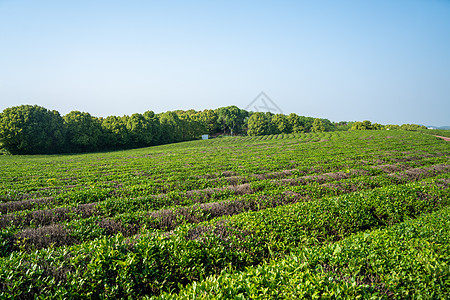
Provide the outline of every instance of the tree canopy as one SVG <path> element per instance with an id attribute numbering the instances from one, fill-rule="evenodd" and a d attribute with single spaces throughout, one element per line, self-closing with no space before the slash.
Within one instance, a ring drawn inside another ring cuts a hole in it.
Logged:
<path id="1" fill-rule="evenodd" d="M 184 141 L 195 139 L 206 133 L 211 135 L 222 134 L 234 135 L 239 134 L 259 135 L 274 134 L 285 134 L 311 131 L 314 119 L 293 114 L 288 115 L 246 111 L 235 106 L 229 106 L 201 111 L 189 110 L 170 111 L 158 114 L 148 111 L 143 114 L 136 113 L 130 116 L 109 116 L 105 118 L 99 118 L 92 116 L 87 112 L 73 111 L 62 117 L 57 111 L 51 111 L 39 106 L 23 105 L 6 109 L 0 114 L 0 142 L 3 148 L 13 154 L 28 154 L 74 152 L 85 152 L 122 149 L 142 147 Z M 325 119 L 321 119 L 325 126 L 325 130 L 333 130 L 333 124 Z"/>
<path id="2" fill-rule="evenodd" d="M 317 119 L 314 119 L 312 126 L 312 131 L 315 132 L 323 132 L 325 131 L 325 127 L 323 123 L 320 119 L 316 118 Z"/>
<path id="3" fill-rule="evenodd" d="M 416 124 L 390 125 L 383 126 L 366 120 L 362 122 L 347 122 L 333 123 L 326 119 L 301 116 L 294 113 L 288 115 L 258 112 L 250 112 L 234 106 L 230 106 L 200 111 L 190 110 L 186 111 L 180 110 L 156 114 L 152 111 L 147 111 L 142 114 L 136 113 L 129 116 L 109 116 L 105 118 L 95 117 L 86 112 L 73 111 L 62 117 L 57 111 L 52 111 L 36 105 L 22 105 L 5 109 L 0 115 L 0 144 L 2 148 L 12 154 L 44 154 L 68 152 L 86 152 L 124 149 L 164 144 L 191 140 L 199 138 L 203 134 L 215 135 L 222 134 L 234 135 L 238 134 L 259 135 L 330 131 L 346 129 L 351 126 L 351 130 L 369 130 L 382 129 L 417 130 L 427 128 Z"/>
<path id="4" fill-rule="evenodd" d="M 64 122 L 67 133 L 67 138 L 70 144 L 71 150 L 75 152 L 81 152 L 96 151 L 101 149 L 102 129 L 100 120 L 90 115 L 89 113 L 77 111 L 73 111 L 68 114 L 64 116 Z"/>
<path id="5" fill-rule="evenodd" d="M 42 107 L 27 105 L 23 105 L 5 109 L 0 115 L 0 141 L 5 149 L 12 154 L 44 154 L 61 152 L 65 143 L 65 127 L 63 124 L 63 119 L 57 111 L 50 111 Z"/>
<path id="6" fill-rule="evenodd" d="M 268 134 L 268 130 L 269 130 L 268 126 L 268 122 L 267 118 L 264 113 L 260 112 L 256 112 L 251 115 L 251 116 L 248 121 L 248 132 L 247 130 L 248 135 L 253 136 Z"/>

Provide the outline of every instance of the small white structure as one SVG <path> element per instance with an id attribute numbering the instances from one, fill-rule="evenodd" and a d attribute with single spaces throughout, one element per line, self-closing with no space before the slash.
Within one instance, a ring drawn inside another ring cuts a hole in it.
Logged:
<path id="1" fill-rule="evenodd" d="M 202 140 L 208 140 L 209 136 L 208 134 L 204 134 L 206 135 L 202 135 Z"/>

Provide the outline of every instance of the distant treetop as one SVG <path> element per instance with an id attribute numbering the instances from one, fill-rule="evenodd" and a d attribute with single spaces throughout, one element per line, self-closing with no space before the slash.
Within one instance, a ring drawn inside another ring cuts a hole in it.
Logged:
<path id="1" fill-rule="evenodd" d="M 427 127 L 413 124 L 393 125 L 382 125 L 368 121 L 350 123 L 346 122 L 333 123 L 326 119 L 301 116 L 294 113 L 288 115 L 247 111 L 234 106 L 222 107 L 214 110 L 210 109 L 200 111 L 190 110 L 186 111 L 180 110 L 156 114 L 152 111 L 148 111 L 143 114 L 126 115 L 121 117 L 111 116 L 104 118 L 95 117 L 85 112 L 73 111 L 63 117 L 56 111 L 52 111 L 36 105 L 22 105 L 5 109 L 0 115 L 0 144 L 2 148 L 12 154 L 42 154 L 87 152 L 136 148 L 191 140 L 200 138 L 203 133 L 212 136 L 223 134 L 235 135 L 239 134 L 258 135 L 301 133 L 306 132 L 319 132 L 341 130 L 377 130 L 384 129 L 417 130 L 425 129 Z"/>

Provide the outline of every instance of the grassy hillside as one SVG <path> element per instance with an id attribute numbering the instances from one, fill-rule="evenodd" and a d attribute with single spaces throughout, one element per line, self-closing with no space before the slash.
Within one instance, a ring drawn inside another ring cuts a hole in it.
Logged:
<path id="1" fill-rule="evenodd" d="M 446 137 L 450 137 L 450 130 L 425 130 L 427 131 L 423 131 L 428 134 L 442 136 Z"/>
<path id="2" fill-rule="evenodd" d="M 435 236 L 418 232 L 417 238 L 431 248 L 417 249 L 414 242 L 398 245 L 396 235 L 420 222 L 448 217 L 450 173 L 450 144 L 433 136 L 407 131 L 361 131 L 222 138 L 123 151 L 77 155 L 23 156 L 0 156 L 0 298 L 66 297 L 70 298 L 111 297 L 182 297 L 187 296 L 272 298 L 278 288 L 284 295 L 316 297 L 352 297 L 356 295 L 388 297 L 448 297 L 449 270 L 439 266 L 449 262 L 447 235 Z M 397 267 L 395 258 L 385 258 L 376 239 L 359 253 L 360 257 L 373 256 L 373 264 L 337 254 L 361 249 L 361 239 L 386 235 L 386 243 L 405 258 Z M 448 232 L 448 222 L 430 222 L 434 232 Z M 396 267 L 392 272 L 378 265 L 380 259 Z M 434 258 L 417 266 L 413 257 Z M 408 277 L 409 289 L 399 284 Z M 291 267 L 300 260 L 298 268 Z M 424 268 L 423 274 L 414 270 Z"/>

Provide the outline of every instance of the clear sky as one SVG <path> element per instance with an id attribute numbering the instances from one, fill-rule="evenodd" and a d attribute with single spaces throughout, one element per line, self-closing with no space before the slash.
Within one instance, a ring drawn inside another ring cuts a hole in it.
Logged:
<path id="1" fill-rule="evenodd" d="M 0 109 L 23 104 L 36 104 L 66 114 L 73 110 L 85 111 L 97 116 L 122 115 L 151 110 L 158 112 L 181 109 L 202 109 L 233 105 L 244 108 L 263 90 L 285 114 L 294 112 L 300 115 L 327 118 L 333 121 L 369 120 L 385 124 L 417 123 L 437 126 L 450 125 L 450 0 L 425 0 L 329 1 L 325 0 L 295 1 L 204 1 L 96 0 L 50 1 L 0 0 Z"/>

